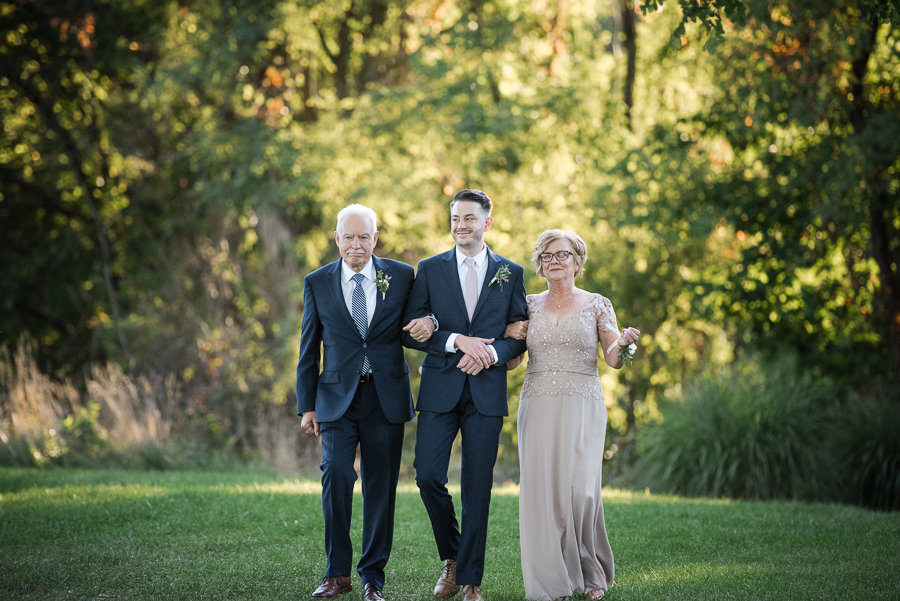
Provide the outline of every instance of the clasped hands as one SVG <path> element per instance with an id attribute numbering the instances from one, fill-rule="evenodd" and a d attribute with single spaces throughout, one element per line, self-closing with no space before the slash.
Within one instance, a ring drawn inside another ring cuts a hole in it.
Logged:
<path id="1" fill-rule="evenodd" d="M 494 338 L 489 339 L 459 335 L 455 342 L 456 347 L 465 354 L 458 364 L 458 368 L 470 375 L 475 375 L 492 364 L 494 360 L 494 355 L 488 345 L 493 342 Z M 504 338 L 513 338 L 525 340 L 529 321 L 525 320 L 509 324 L 504 333 Z M 507 363 L 510 369 L 522 361 L 522 355 Z"/>

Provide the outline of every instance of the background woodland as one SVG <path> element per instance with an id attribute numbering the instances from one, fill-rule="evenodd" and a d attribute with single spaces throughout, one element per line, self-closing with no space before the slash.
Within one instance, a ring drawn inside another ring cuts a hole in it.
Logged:
<path id="1" fill-rule="evenodd" d="M 527 265 L 538 233 L 553 226 L 574 230 L 587 241 L 589 257 L 581 286 L 611 298 L 620 322 L 642 330 L 641 348 L 632 367 L 602 375 L 610 416 L 607 482 L 717 496 L 838 499 L 896 510 L 900 500 L 900 387 L 900 9 L 896 0 L 693 1 L 573 0 L 343 0 L 331 2 L 264 0 L 26 0 L 0 3 L 0 434 L 0 462 L 27 465 L 111 463 L 162 468 L 257 461 L 287 472 L 315 473 L 318 441 L 299 436 L 293 396 L 304 275 L 338 257 L 332 238 L 337 211 L 350 202 L 375 208 L 380 218 L 377 254 L 411 263 L 449 247 L 448 201 L 463 186 L 484 189 L 495 201 L 495 224 L 485 238 L 494 250 Z M 510 417 L 505 424 L 497 480 L 517 479 L 515 415 L 524 368 L 510 374 Z M 528 293 L 544 290 L 544 282 L 531 276 Z M 422 357 L 408 350 L 413 373 Z M 834 492 L 835 473 L 848 485 Z M 416 422 L 406 436 L 411 454 Z"/>

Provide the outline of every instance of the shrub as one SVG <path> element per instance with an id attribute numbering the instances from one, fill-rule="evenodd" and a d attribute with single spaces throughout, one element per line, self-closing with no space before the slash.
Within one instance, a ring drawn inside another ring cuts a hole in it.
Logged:
<path id="1" fill-rule="evenodd" d="M 869 508 L 890 511 L 900 510 L 900 433 L 900 401 L 895 390 L 892 398 L 889 392 L 865 397 L 855 397 L 844 403 L 834 415 L 832 431 L 833 448 L 839 468 L 840 481 L 839 488 L 842 500 Z"/>
<path id="2" fill-rule="evenodd" d="M 701 378 L 688 388 L 685 396 L 662 407 L 664 421 L 646 427 L 639 441 L 640 457 L 636 465 L 638 481 L 651 489 L 688 495 L 719 496 L 754 499 L 814 499 L 833 494 L 834 472 L 831 455 L 822 451 L 833 399 L 829 382 L 815 378 L 810 374 L 797 374 L 796 361 L 785 359 L 765 366 L 754 363 L 732 368 L 719 376 Z"/>

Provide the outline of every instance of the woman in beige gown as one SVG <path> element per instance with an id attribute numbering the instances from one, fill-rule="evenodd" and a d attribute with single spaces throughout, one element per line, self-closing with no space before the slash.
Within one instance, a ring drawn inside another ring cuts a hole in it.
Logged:
<path id="1" fill-rule="evenodd" d="M 614 582 L 614 562 L 605 527 L 601 494 L 601 475 L 607 415 L 601 383 L 598 376 L 598 354 L 603 351 L 607 365 L 617 369 L 623 366 L 617 355 L 620 349 L 636 342 L 640 331 L 630 327 L 619 333 L 613 308 L 608 298 L 576 288 L 574 278 L 582 273 L 587 247 L 578 235 L 562 230 L 548 230 L 539 237 L 532 260 L 539 274 L 548 280 L 548 291 L 528 297 L 529 321 L 522 324 L 527 331 L 528 364 L 518 412 L 518 444 L 520 464 L 520 535 L 522 566 L 526 597 L 533 600 L 558 599 L 581 593 L 598 600 Z"/>

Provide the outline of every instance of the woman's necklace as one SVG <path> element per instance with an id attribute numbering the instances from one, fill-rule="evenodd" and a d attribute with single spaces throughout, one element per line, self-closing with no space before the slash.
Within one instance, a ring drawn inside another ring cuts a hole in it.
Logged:
<path id="1" fill-rule="evenodd" d="M 548 293 L 552 301 L 556 304 L 558 309 L 562 309 L 563 305 L 567 304 L 570 299 L 574 294 L 574 289 L 564 298 L 560 301 L 557 301 L 553 296 L 553 294 L 548 291 Z"/>

